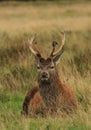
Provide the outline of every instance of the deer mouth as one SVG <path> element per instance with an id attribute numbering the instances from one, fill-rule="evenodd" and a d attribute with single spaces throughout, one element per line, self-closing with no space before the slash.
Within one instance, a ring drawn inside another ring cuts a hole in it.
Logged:
<path id="1" fill-rule="evenodd" d="M 46 78 L 45 79 L 41 79 L 40 81 L 40 85 L 43 87 L 44 86 L 46 86 L 50 84 L 50 80 Z"/>
<path id="2" fill-rule="evenodd" d="M 49 75 L 47 73 L 43 72 L 40 76 L 41 81 L 48 81 L 49 79 Z"/>
<path id="3" fill-rule="evenodd" d="M 40 83 L 42 83 L 42 85 L 46 85 L 50 83 L 50 80 L 48 75 L 45 76 L 41 75 L 40 78 Z"/>
<path id="4" fill-rule="evenodd" d="M 49 79 L 49 77 L 42 77 L 41 75 L 41 81 L 48 81 Z"/>

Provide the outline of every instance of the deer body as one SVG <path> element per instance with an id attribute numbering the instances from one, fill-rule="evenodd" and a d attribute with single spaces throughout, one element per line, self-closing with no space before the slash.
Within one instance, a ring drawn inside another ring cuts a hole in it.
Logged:
<path id="1" fill-rule="evenodd" d="M 59 50 L 60 51 L 58 51 L 54 53 L 55 47 L 55 42 L 53 42 L 53 49 L 51 54 L 49 58 L 46 59 L 42 58 L 39 52 L 34 50 L 32 47 L 32 45 L 33 39 L 30 43 L 30 48 L 33 54 L 34 54 L 37 61 L 38 77 L 38 86 L 33 88 L 29 90 L 25 97 L 23 104 L 22 112 L 23 114 L 27 114 L 33 116 L 37 115 L 38 114 L 43 116 L 47 115 L 62 114 L 71 114 L 76 112 L 77 106 L 77 100 L 72 90 L 68 87 L 62 84 L 60 79 L 56 68 L 56 64 L 60 57 L 61 56 L 64 44 L 64 38 L 62 41 L 62 44 Z"/>

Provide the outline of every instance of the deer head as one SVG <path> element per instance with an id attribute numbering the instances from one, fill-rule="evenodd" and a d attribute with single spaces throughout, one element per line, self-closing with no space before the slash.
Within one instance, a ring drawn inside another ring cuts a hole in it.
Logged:
<path id="1" fill-rule="evenodd" d="M 34 48 L 33 44 L 35 40 L 35 36 L 34 38 L 33 36 L 29 42 L 29 47 L 31 51 L 34 55 L 37 62 L 36 61 L 37 65 L 38 74 L 38 78 L 39 84 L 40 82 L 43 86 L 44 85 L 52 83 L 55 77 L 56 73 L 56 66 L 63 52 L 64 45 L 65 41 L 65 34 L 64 32 L 60 33 L 62 34 L 62 43 L 58 50 L 56 51 L 55 52 L 55 48 L 58 43 L 55 41 L 53 41 L 52 46 L 53 47 L 52 52 L 51 52 L 49 57 L 47 59 L 43 58 L 37 48 Z"/>

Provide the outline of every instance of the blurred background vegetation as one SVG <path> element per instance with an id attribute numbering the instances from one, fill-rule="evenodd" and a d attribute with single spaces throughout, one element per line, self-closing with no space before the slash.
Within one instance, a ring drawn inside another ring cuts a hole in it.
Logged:
<path id="1" fill-rule="evenodd" d="M 63 130 L 91 130 L 91 70 L 91 2 L 86 0 L 82 0 L 78 1 L 74 0 L 67 0 L 63 1 L 59 0 L 53 2 L 52 0 L 48 1 L 39 1 L 19 2 L 13 1 L 8 2 L 0 2 L 0 129 L 3 130 Z M 53 120 L 50 116 L 46 119 L 34 119 L 23 117 L 21 117 L 20 113 L 25 94 L 29 89 L 37 84 L 37 74 L 35 61 L 33 56 L 29 50 L 28 43 L 28 39 L 32 37 L 35 34 L 37 34 L 36 40 L 38 44 L 37 45 L 40 51 L 45 58 L 50 54 L 52 41 L 55 40 L 59 43 L 58 48 L 61 43 L 60 31 L 65 31 L 66 35 L 66 39 L 65 50 L 58 66 L 58 70 L 60 77 L 61 81 L 73 89 L 77 97 L 79 104 L 78 110 L 77 114 L 70 117 L 55 117 Z"/>
<path id="2" fill-rule="evenodd" d="M 86 2 L 91 0 L 79 0 L 81 1 L 77 0 L 0 0 L 1 2 L 5 1 L 6 2 L 7 1 L 12 2 L 10 1 L 23 2 L 32 2 L 30 1 L 37 2 L 42 2 L 47 1 L 48 3 L 48 1 L 52 2 L 56 1 L 54 2 L 66 2 L 64 3 L 69 2 Z"/>

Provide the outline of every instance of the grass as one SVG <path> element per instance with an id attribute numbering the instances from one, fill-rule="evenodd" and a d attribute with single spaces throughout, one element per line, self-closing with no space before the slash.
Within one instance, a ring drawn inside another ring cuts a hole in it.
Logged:
<path id="1" fill-rule="evenodd" d="M 8 2 L 10 3 L 4 2 L 0 3 L 0 129 L 3 130 L 90 130 L 91 128 L 91 88 L 90 90 L 91 84 L 91 41 L 91 25 L 90 27 L 91 21 L 91 2 L 74 2 L 73 3 L 67 2 L 47 2 L 41 3 L 35 2 L 37 3 L 30 2 L 26 3 L 14 2 Z M 61 40 L 60 33 L 64 29 L 66 33 L 66 39 L 65 50 L 58 66 L 61 81 L 70 86 L 74 91 L 79 101 L 79 105 L 77 114 L 70 116 L 63 117 L 59 117 L 51 118 L 53 117 L 41 118 L 37 118 L 21 117 L 20 113 L 25 94 L 31 87 L 37 85 L 37 75 L 35 61 L 33 56 L 29 50 L 27 40 L 29 38 L 35 34 L 37 34 L 38 47 L 43 56 L 49 56 L 51 49 L 51 42 L 56 39 L 60 43 Z"/>

